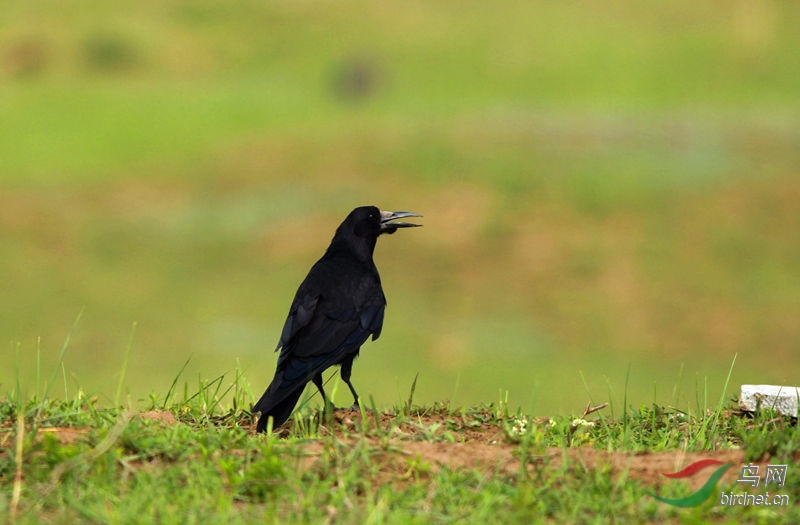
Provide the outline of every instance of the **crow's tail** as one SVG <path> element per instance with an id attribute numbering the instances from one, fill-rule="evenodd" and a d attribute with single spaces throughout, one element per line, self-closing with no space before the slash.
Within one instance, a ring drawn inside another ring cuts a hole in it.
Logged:
<path id="1" fill-rule="evenodd" d="M 291 414 L 301 395 L 305 387 L 305 383 L 297 385 L 295 389 L 288 393 L 279 389 L 273 389 L 272 383 L 253 408 L 253 412 L 261 412 L 257 425 L 257 432 L 265 432 L 270 415 L 273 419 L 273 428 L 276 428 L 285 423 Z"/>

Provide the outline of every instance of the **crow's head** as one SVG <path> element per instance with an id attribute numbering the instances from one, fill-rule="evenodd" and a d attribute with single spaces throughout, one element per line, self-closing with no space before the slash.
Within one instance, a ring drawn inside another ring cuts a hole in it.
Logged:
<path id="1" fill-rule="evenodd" d="M 392 234 L 400 228 L 416 227 L 422 225 L 405 222 L 395 222 L 399 219 L 410 217 L 421 217 L 421 215 L 411 212 L 402 212 L 382 211 L 374 206 L 363 206 L 353 210 L 342 223 L 337 230 L 333 240 L 332 247 L 340 241 L 352 246 L 356 251 L 361 252 L 358 245 L 363 245 L 371 256 L 378 236 L 385 233 Z"/>
<path id="2" fill-rule="evenodd" d="M 385 233 L 392 234 L 399 228 L 416 227 L 422 225 L 405 222 L 394 222 L 400 219 L 410 217 L 421 217 L 421 215 L 411 212 L 402 212 L 382 211 L 374 206 L 363 206 L 352 211 L 342 224 L 342 228 L 346 226 L 356 235 L 360 237 L 376 237 L 381 234 Z"/>

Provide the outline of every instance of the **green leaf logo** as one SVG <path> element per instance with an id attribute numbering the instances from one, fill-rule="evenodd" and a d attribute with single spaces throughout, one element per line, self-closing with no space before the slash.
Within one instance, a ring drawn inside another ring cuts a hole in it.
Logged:
<path id="1" fill-rule="evenodd" d="M 675 479 L 679 479 L 692 476 L 701 470 L 712 465 L 722 465 L 717 468 L 702 487 L 692 494 L 683 498 L 665 498 L 652 493 L 648 492 L 651 496 L 667 504 L 684 508 L 697 506 L 706 501 L 713 491 L 720 479 L 733 463 L 722 464 L 720 461 L 709 459 L 696 461 L 679 472 L 673 473 L 661 473 L 666 476 Z"/>

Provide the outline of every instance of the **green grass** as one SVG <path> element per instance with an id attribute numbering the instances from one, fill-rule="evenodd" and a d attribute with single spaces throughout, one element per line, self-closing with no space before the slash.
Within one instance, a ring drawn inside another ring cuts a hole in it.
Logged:
<path id="1" fill-rule="evenodd" d="M 603 416 L 603 410 L 579 416 L 532 419 L 502 402 L 463 409 L 440 403 L 424 406 L 413 404 L 413 395 L 386 412 L 369 411 L 324 421 L 309 406 L 301 407 L 289 427 L 279 434 L 253 435 L 253 420 L 246 408 L 253 395 L 239 371 L 177 392 L 180 374 L 167 394 L 151 396 L 148 408 L 170 416 L 165 423 L 138 416 L 130 406 L 103 407 L 81 391 L 65 400 L 21 396 L 17 390 L 0 399 L 0 511 L 15 523 L 195 523 L 316 523 L 334 520 L 346 523 L 438 523 L 529 522 L 604 523 L 617 520 L 641 522 L 792 522 L 799 517 L 796 504 L 781 508 L 719 507 L 719 488 L 707 503 L 691 509 L 679 509 L 662 504 L 646 494 L 655 490 L 666 497 L 686 497 L 692 490 L 682 483 L 653 485 L 611 461 L 586 462 L 586 455 L 621 452 L 633 458 L 644 452 L 686 454 L 742 449 L 747 460 L 790 464 L 785 488 L 770 493 L 787 494 L 793 504 L 800 495 L 795 471 L 800 435 L 796 422 L 764 412 L 751 417 L 730 410 L 724 398 L 707 410 L 680 411 L 663 406 L 618 407 L 616 418 Z M 480 466 L 457 462 L 457 447 L 472 444 L 497 453 Z M 446 452 L 437 460 L 423 451 L 439 446 Z M 742 492 L 733 483 L 721 485 L 721 490 Z"/>
<path id="2" fill-rule="evenodd" d="M 753 419 L 732 412 L 727 401 L 740 383 L 797 384 L 800 306 L 800 192 L 799 77 L 792 66 L 800 41 L 797 4 L 739 2 L 732 5 L 683 0 L 655 5 L 629 1 L 577 5 L 561 2 L 340 2 L 331 3 L 170 1 L 123 6 L 90 0 L 9 3 L 0 16 L 0 325 L 0 424 L 0 520 L 14 511 L 19 522 L 422 522 L 640 522 L 799 522 L 796 509 L 720 508 L 708 503 L 691 510 L 668 509 L 645 494 L 655 487 L 606 466 L 585 469 L 571 451 L 702 453 L 741 447 L 749 460 L 797 461 L 797 424 L 762 413 Z M 316 399 L 307 399 L 286 438 L 252 436 L 247 409 L 272 376 L 275 343 L 295 289 L 349 208 L 366 203 L 424 213 L 424 228 L 382 240 L 376 254 L 390 306 L 382 338 L 363 347 L 353 379 L 376 412 L 341 427 L 312 418 Z M 402 452 L 411 442 L 448 447 L 487 427 L 502 450 L 528 466 L 514 471 L 438 467 L 428 455 Z M 359 96 L 337 85 L 355 63 L 372 82 Z M 165 427 L 134 414 L 147 407 L 171 412 L 180 422 Z M 671 498 L 689 494 L 685 483 L 660 485 Z M 787 492 L 796 504 L 799 479 L 790 468 Z M 579 418 L 588 400 L 607 409 Z M 76 429 L 62 444 L 52 427 Z"/>
<path id="3" fill-rule="evenodd" d="M 740 357 L 729 383 L 795 384 L 798 361 L 800 188 L 799 77 L 791 66 L 800 45 L 795 4 L 678 2 L 658 6 L 628 1 L 577 7 L 566 3 L 508 2 L 501 7 L 464 2 L 339 2 L 335 6 L 171 1 L 123 6 L 84 0 L 59 3 L 11 2 L 0 18 L 0 309 L 0 364 L 19 362 L 19 377 L 31 385 L 37 373 L 36 360 L 56 362 L 69 325 L 83 312 L 50 396 L 70 399 L 80 386 L 109 407 L 164 391 L 188 358 L 185 377 L 213 377 L 240 364 L 252 384 L 262 388 L 270 379 L 275 357 L 272 352 L 294 291 L 348 209 L 366 202 L 424 213 L 426 227 L 381 241 L 376 254 L 390 306 L 382 339 L 363 348 L 353 380 L 385 410 L 418 373 L 417 399 L 424 405 L 448 398 L 454 406 L 473 406 L 509 391 L 509 404 L 533 416 L 569 415 L 584 405 L 586 392 L 620 407 L 626 403 L 695 406 L 695 385 L 720 388 L 734 354 Z M 372 73 L 372 90 L 349 99 L 336 89 L 336 80 L 354 61 Z M 15 385 L 13 366 L 0 366 L 2 388 Z M 672 396 L 673 377 L 683 369 L 685 387 Z M 128 354 L 124 383 L 117 371 Z"/>

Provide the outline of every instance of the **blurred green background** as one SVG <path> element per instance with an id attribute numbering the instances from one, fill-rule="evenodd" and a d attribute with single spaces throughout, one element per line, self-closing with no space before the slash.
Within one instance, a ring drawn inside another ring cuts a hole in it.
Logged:
<path id="1" fill-rule="evenodd" d="M 363 204 L 424 213 L 424 227 L 382 239 L 375 254 L 389 302 L 382 338 L 364 347 L 353 376 L 360 393 L 384 408 L 405 399 L 418 371 L 417 403 L 448 399 L 460 406 L 507 399 L 535 415 L 580 412 L 588 400 L 662 404 L 696 407 L 706 381 L 714 404 L 736 353 L 731 395 L 741 382 L 797 384 L 800 367 L 800 126 L 800 6 L 787 2 L 454 2 L 333 2 L 179 1 L 116 3 L 89 1 L 5 2 L 0 13 L 0 290 L 0 389 L 11 391 L 19 378 L 29 394 L 35 393 L 37 352 L 44 380 L 55 369 L 59 350 L 79 312 L 83 312 L 64 359 L 68 387 L 113 400 L 133 322 L 137 323 L 124 384 L 133 400 L 165 394 L 186 359 L 192 359 L 183 377 L 191 384 L 241 367 L 257 398 L 272 376 L 276 355 L 272 353 L 294 292 L 346 213 Z M 63 394 L 60 378 L 50 395 Z M 339 405 L 351 401 L 340 388 Z"/>

